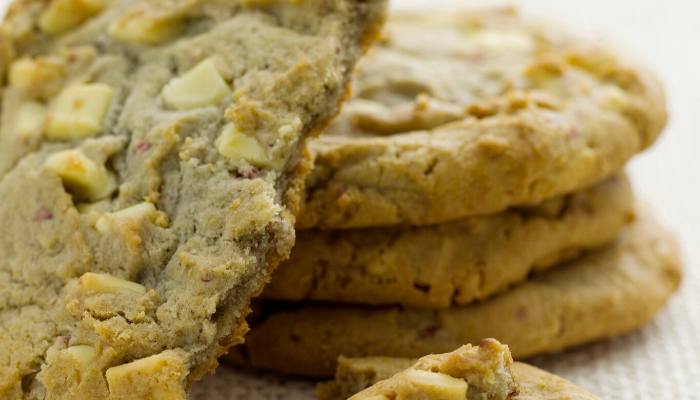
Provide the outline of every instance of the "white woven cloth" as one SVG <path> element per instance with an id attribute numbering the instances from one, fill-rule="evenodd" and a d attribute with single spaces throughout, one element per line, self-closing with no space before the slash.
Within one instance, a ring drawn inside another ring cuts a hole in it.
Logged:
<path id="1" fill-rule="evenodd" d="M 672 117 L 666 133 L 656 146 L 633 163 L 631 173 L 638 192 L 655 201 L 661 215 L 678 234 L 685 252 L 686 276 L 681 291 L 650 325 L 639 331 L 612 340 L 596 343 L 556 355 L 541 357 L 531 360 L 533 364 L 564 377 L 607 400 L 672 400 L 700 399 L 700 245 L 700 169 L 700 134 L 696 130 L 700 124 L 700 54 L 697 50 L 697 40 L 700 36 L 700 0 L 588 0 L 584 2 L 565 0 L 393 0 L 395 8 L 425 9 L 437 7 L 447 9 L 474 5 L 519 4 L 530 14 L 553 17 L 574 26 L 587 27 L 628 44 L 652 63 L 665 79 Z M 313 399 L 314 383 L 242 374 L 221 366 L 217 373 L 195 384 L 192 394 L 193 400 L 262 400 Z M 10 0 L 0 0 L 1 15 Z"/>

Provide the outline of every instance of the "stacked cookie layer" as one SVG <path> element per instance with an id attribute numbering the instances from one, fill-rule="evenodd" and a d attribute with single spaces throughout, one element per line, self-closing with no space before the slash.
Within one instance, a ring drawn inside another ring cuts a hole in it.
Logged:
<path id="1" fill-rule="evenodd" d="M 493 337 L 509 345 L 516 359 L 560 349 L 633 330 L 652 318 L 680 284 L 680 264 L 674 241 L 633 198 L 623 167 L 632 156 L 652 145 L 667 121 L 662 90 L 655 77 L 631 58 L 553 27 L 527 22 L 511 10 L 493 10 L 457 15 L 395 16 L 388 25 L 386 39 L 359 64 L 354 98 L 322 138 L 310 145 L 317 159 L 307 182 L 303 207 L 296 224 L 301 231 L 290 260 L 280 267 L 265 292 L 246 344 L 228 357 L 231 362 L 298 375 L 322 377 L 333 375 L 337 356 L 420 357 Z"/>

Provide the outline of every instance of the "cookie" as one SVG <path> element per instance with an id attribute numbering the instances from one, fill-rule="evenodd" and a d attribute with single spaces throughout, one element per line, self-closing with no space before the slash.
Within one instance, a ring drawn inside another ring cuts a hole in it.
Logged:
<path id="1" fill-rule="evenodd" d="M 520 386 L 519 400 L 601 400 L 600 398 L 566 380 L 535 367 L 521 362 L 515 362 L 513 365 L 513 371 Z"/>
<path id="2" fill-rule="evenodd" d="M 310 164 L 301 144 L 324 128 L 343 100 L 354 63 L 378 31 L 385 7 L 384 1 L 331 0 L 226 0 L 216 1 L 194 0 L 20 0 L 13 4 L 0 30 L 0 70 L 5 71 L 0 122 L 0 220 L 3 230 L 0 246 L 0 399 L 184 399 L 194 381 L 217 366 L 216 358 L 244 336 L 250 298 L 258 293 L 277 264 L 288 256 L 294 242 L 293 215 L 303 177 Z"/>
<path id="3" fill-rule="evenodd" d="M 338 362 L 338 367 L 336 371 L 335 381 L 319 384 L 317 394 L 318 400 L 338 400 L 363 398 L 359 394 L 356 398 L 352 396 L 377 383 L 389 379 L 410 368 L 416 368 L 415 364 L 421 360 L 397 358 L 376 357 L 349 359 L 341 357 Z M 516 399 L 527 400 L 596 400 L 600 399 L 585 390 L 561 378 L 524 363 L 516 362 L 510 365 L 511 373 L 519 387 Z M 467 355 L 462 348 L 452 353 L 436 356 L 424 357 L 430 360 L 437 358 L 455 357 L 462 354 Z M 477 379 L 468 380 L 470 391 L 474 385 L 484 385 Z M 485 339 L 479 347 L 480 350 L 484 342 L 496 342 L 492 339 Z M 473 378 L 479 378 L 480 374 L 476 373 Z M 483 379 L 487 384 L 489 379 Z M 473 397 L 480 400 L 483 397 Z M 495 397 L 486 397 L 490 399 Z"/>
<path id="4" fill-rule="evenodd" d="M 679 285 L 681 274 L 681 265 L 675 239 L 643 210 L 637 220 L 623 230 L 615 244 L 535 277 L 503 294 L 474 305 L 443 310 L 425 310 L 393 307 L 371 308 L 334 305 L 264 305 L 244 345 L 233 347 L 228 360 L 235 363 L 295 375 L 314 377 L 328 377 L 333 374 L 338 356 L 356 357 L 381 356 L 414 358 L 427 354 L 448 352 L 466 343 L 476 343 L 485 338 L 494 338 L 508 344 L 514 358 L 519 359 L 540 353 L 553 352 L 603 338 L 615 336 L 637 328 L 651 320 Z"/>
<path id="5" fill-rule="evenodd" d="M 289 260 L 282 263 L 261 295 L 264 299 L 293 301 L 309 300 L 374 305 L 397 305 L 422 308 L 445 308 L 455 305 L 466 305 L 502 291 L 523 280 L 533 271 L 543 271 L 562 261 L 574 258 L 583 252 L 612 242 L 622 228 L 633 216 L 634 201 L 629 182 L 624 175 L 618 175 L 592 189 L 548 200 L 536 207 L 513 208 L 505 212 L 489 216 L 467 218 L 434 226 L 401 228 L 397 227 L 374 228 L 334 231 L 312 230 L 298 232 L 297 241 Z"/>
<path id="6" fill-rule="evenodd" d="M 302 212 L 297 221 L 297 228 L 342 229 L 399 224 L 428 225 L 475 215 L 493 214 L 519 204 L 536 204 L 549 198 L 587 188 L 617 172 L 632 156 L 653 144 L 666 123 L 664 93 L 656 77 L 637 61 L 614 48 L 603 45 L 599 40 L 579 39 L 565 30 L 528 21 L 511 10 L 493 10 L 481 12 L 409 15 L 394 15 L 389 21 L 384 42 L 374 48 L 359 64 L 353 99 L 320 139 L 310 145 L 316 156 L 314 171 L 308 176 Z"/>
<path id="7" fill-rule="evenodd" d="M 508 347 L 493 339 L 485 339 L 476 347 L 466 345 L 451 353 L 426 356 L 418 360 L 377 358 L 359 359 L 348 359 L 340 358 L 335 381 L 317 385 L 317 397 L 321 400 L 367 399 L 408 398 L 441 399 L 496 400 L 517 399 L 520 391 L 512 370 L 513 361 Z"/>

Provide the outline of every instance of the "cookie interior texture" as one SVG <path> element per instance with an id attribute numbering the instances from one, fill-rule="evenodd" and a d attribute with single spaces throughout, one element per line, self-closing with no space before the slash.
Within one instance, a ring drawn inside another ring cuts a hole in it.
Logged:
<path id="1" fill-rule="evenodd" d="M 316 157 L 314 170 L 307 179 L 303 208 L 296 228 L 340 229 L 400 224 L 427 225 L 474 215 L 492 214 L 520 204 L 535 204 L 552 197 L 587 188 L 616 173 L 636 153 L 653 144 L 666 122 L 664 93 L 656 77 L 638 61 L 603 41 L 577 37 L 565 29 L 526 20 L 509 8 L 446 14 L 394 14 L 387 24 L 385 41 L 374 47 L 358 65 L 358 75 L 354 83 L 355 96 L 323 136 L 310 145 Z"/>
<path id="2" fill-rule="evenodd" d="M 312 300 L 346 304 L 393 305 L 421 308 L 445 308 L 456 305 L 466 305 L 501 292 L 526 279 L 530 273 L 543 271 L 563 261 L 575 258 L 583 252 L 610 244 L 634 215 L 634 199 L 628 179 L 623 175 L 617 175 L 591 189 L 565 196 L 559 196 L 534 206 L 512 208 L 502 213 L 480 217 L 471 217 L 432 226 L 371 228 L 334 231 L 312 230 L 300 231 L 290 259 L 281 264 L 261 295 L 264 299 L 284 301 Z"/>
<path id="3" fill-rule="evenodd" d="M 350 359 L 342 357 L 338 360 L 338 364 L 334 381 L 319 384 L 317 388 L 317 396 L 319 400 L 341 400 L 363 398 L 359 396 L 352 396 L 379 382 L 389 379 L 402 372 L 414 366 L 419 360 L 413 359 L 380 357 L 354 358 Z M 509 368 L 518 386 L 518 391 L 510 397 L 525 400 L 599 400 L 599 398 L 585 390 L 563 379 L 532 366 L 515 361 Z M 460 368 L 470 376 L 477 377 L 492 376 L 477 369 L 471 369 L 468 363 Z M 436 356 L 430 356 L 430 358 L 443 357 L 463 353 L 464 347 L 452 353 Z M 470 389 L 481 383 L 467 380 Z M 479 348 L 487 341 L 495 341 L 491 339 L 482 341 Z M 477 394 L 474 398 L 482 400 Z M 497 397 L 485 397 L 491 399 Z"/>
<path id="4" fill-rule="evenodd" d="M 230 363 L 299 376 L 332 377 L 338 356 L 355 357 L 378 356 L 415 358 L 426 354 L 449 352 L 466 343 L 477 343 L 484 338 L 494 338 L 508 345 L 514 358 L 519 359 L 540 353 L 553 352 L 603 338 L 616 336 L 637 328 L 649 321 L 665 304 L 670 295 L 677 290 L 681 279 L 681 264 L 675 239 L 653 219 L 648 210 L 642 209 L 637 212 L 637 219 L 625 228 L 613 244 L 532 278 L 504 293 L 470 306 L 437 310 L 391 307 L 358 307 L 338 305 L 276 303 L 262 305 L 244 345 L 234 347 L 227 357 Z"/>
<path id="5" fill-rule="evenodd" d="M 378 31 L 386 6 L 383 1 L 329 0 L 274 1 L 264 0 L 112 0 L 19 0 L 12 5 L 0 30 L 0 69 L 4 79 L 0 133 L 0 223 L 4 229 L 0 247 L 0 399 L 117 399 L 186 398 L 191 383 L 216 366 L 216 358 L 233 344 L 241 342 L 250 298 L 259 292 L 274 267 L 287 256 L 294 242 L 293 215 L 299 189 L 310 164 L 301 144 L 319 132 L 338 111 L 354 64 Z"/>

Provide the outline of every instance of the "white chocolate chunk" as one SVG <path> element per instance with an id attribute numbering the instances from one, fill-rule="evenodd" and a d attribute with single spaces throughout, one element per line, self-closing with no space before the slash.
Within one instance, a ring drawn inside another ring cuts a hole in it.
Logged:
<path id="1" fill-rule="evenodd" d="M 533 86 L 532 89 L 538 89 L 547 93 L 557 99 L 564 99 L 568 97 L 569 91 L 562 76 L 563 74 L 562 65 L 557 61 L 544 59 L 540 59 L 528 66 L 527 66 L 523 72 L 525 78 L 529 80 Z"/>
<path id="2" fill-rule="evenodd" d="M 156 207 L 151 202 L 145 202 L 138 204 L 110 214 L 113 219 L 126 218 L 147 219 L 154 223 L 158 216 Z M 95 227 L 100 233 L 105 234 L 109 232 L 111 224 L 109 218 L 105 215 L 98 220 Z"/>
<path id="3" fill-rule="evenodd" d="M 48 119 L 45 136 L 50 139 L 74 139 L 83 138 L 100 132 L 103 127 L 103 122 L 114 95 L 114 90 L 108 85 L 100 83 L 94 83 L 70 87 L 62 91 L 52 109 Z"/>
<path id="4" fill-rule="evenodd" d="M 36 72 L 36 63 L 32 60 L 27 58 L 23 58 L 13 62 L 10 66 L 8 72 L 8 81 L 11 86 L 22 88 L 27 88 L 33 83 Z"/>
<path id="5" fill-rule="evenodd" d="M 184 22 L 180 19 L 169 18 L 164 18 L 147 14 L 140 10 L 133 10 L 125 15 L 110 26 L 109 31 L 110 35 L 115 39 L 120 41 L 147 44 L 158 44 L 171 39 L 179 35 L 182 31 L 184 27 Z"/>
<path id="6" fill-rule="evenodd" d="M 526 52 L 535 50 L 535 41 L 528 35 L 516 32 L 509 32 L 490 29 L 485 30 L 481 30 L 471 37 L 472 42 L 484 50 L 491 52 L 500 52 L 504 51 L 515 52 Z"/>
<path id="7" fill-rule="evenodd" d="M 75 358 L 78 362 L 82 372 L 92 363 L 95 358 L 95 348 L 91 346 L 83 345 L 76 346 L 72 346 L 62 351 L 68 354 Z"/>
<path id="8" fill-rule="evenodd" d="M 162 370 L 167 364 L 167 360 L 163 358 L 160 354 L 134 361 L 130 363 L 110 368 L 106 372 L 108 383 L 112 383 L 116 379 L 128 373 L 135 372 L 150 375 L 156 374 Z"/>
<path id="9" fill-rule="evenodd" d="M 297 5 L 301 3 L 304 0 L 241 0 L 241 4 L 246 7 L 251 7 L 266 6 L 272 3 L 277 3 Z"/>
<path id="10" fill-rule="evenodd" d="M 445 374 L 431 372 L 420 370 L 412 370 L 405 373 L 404 377 L 407 378 L 416 389 L 421 392 L 427 392 L 431 394 L 431 398 L 447 399 L 452 400 L 465 400 L 467 392 L 468 386 L 467 382 L 462 379 L 455 378 Z"/>
<path id="11" fill-rule="evenodd" d="M 230 94 L 230 89 L 216 68 L 212 59 L 206 59 L 181 76 L 173 79 L 165 86 L 162 92 L 163 101 L 170 107 L 180 110 L 219 105 L 226 96 Z"/>
<path id="12" fill-rule="evenodd" d="M 10 65 L 8 73 L 8 81 L 11 86 L 26 90 L 53 80 L 61 79 L 63 76 L 63 69 L 61 65 L 54 60 L 46 59 L 33 60 L 29 58 L 22 58 L 15 61 Z"/>
<path id="13" fill-rule="evenodd" d="M 158 354 L 126 364 L 110 368 L 106 372 L 106 376 L 109 387 L 112 394 L 119 390 L 118 388 L 125 385 L 125 382 L 132 382 L 131 377 L 137 376 L 150 383 L 149 391 L 151 399 L 156 400 L 184 400 L 185 397 L 182 391 L 174 388 L 172 382 L 168 382 L 166 370 L 169 362 L 164 354 Z M 155 379 L 147 379 L 150 377 L 155 377 Z"/>
<path id="14" fill-rule="evenodd" d="M 45 32 L 53 35 L 62 33 L 71 29 L 79 25 L 92 16 L 96 14 L 106 6 L 106 0 L 53 0 L 40 16 L 38 23 L 40 29 Z"/>
<path id="15" fill-rule="evenodd" d="M 98 11 L 100 11 L 105 8 L 108 3 L 108 0 L 81 0 L 82 3 L 89 7 Z"/>
<path id="16" fill-rule="evenodd" d="M 18 137 L 31 137 L 39 133 L 43 126 L 46 117 L 47 107 L 42 103 L 34 101 L 25 101 L 20 107 L 18 112 L 15 130 Z"/>
<path id="17" fill-rule="evenodd" d="M 628 96 L 622 89 L 617 86 L 607 85 L 600 91 L 599 96 L 602 107 L 607 110 L 617 112 L 623 112 L 628 104 Z"/>
<path id="18" fill-rule="evenodd" d="M 275 169 L 279 166 L 280 162 L 272 160 L 268 155 L 265 148 L 260 144 L 256 138 L 246 135 L 242 132 L 231 122 L 225 127 L 216 144 L 219 153 L 228 158 L 233 159 L 242 159 L 255 166 L 260 167 L 269 167 Z"/>
<path id="19" fill-rule="evenodd" d="M 106 169 L 104 165 L 98 164 L 93 161 L 80 151 L 76 150 L 67 150 L 55 154 L 48 158 L 45 164 L 46 167 L 58 174 L 67 190 L 78 199 L 92 201 L 96 201 L 108 197 L 116 188 L 116 180 L 113 174 Z"/>
<path id="20" fill-rule="evenodd" d="M 143 285 L 133 282 L 117 278 L 107 274 L 86 273 L 80 278 L 79 283 L 84 289 L 101 293 L 114 294 L 124 291 L 129 291 L 141 294 L 145 293 L 146 289 Z"/>

